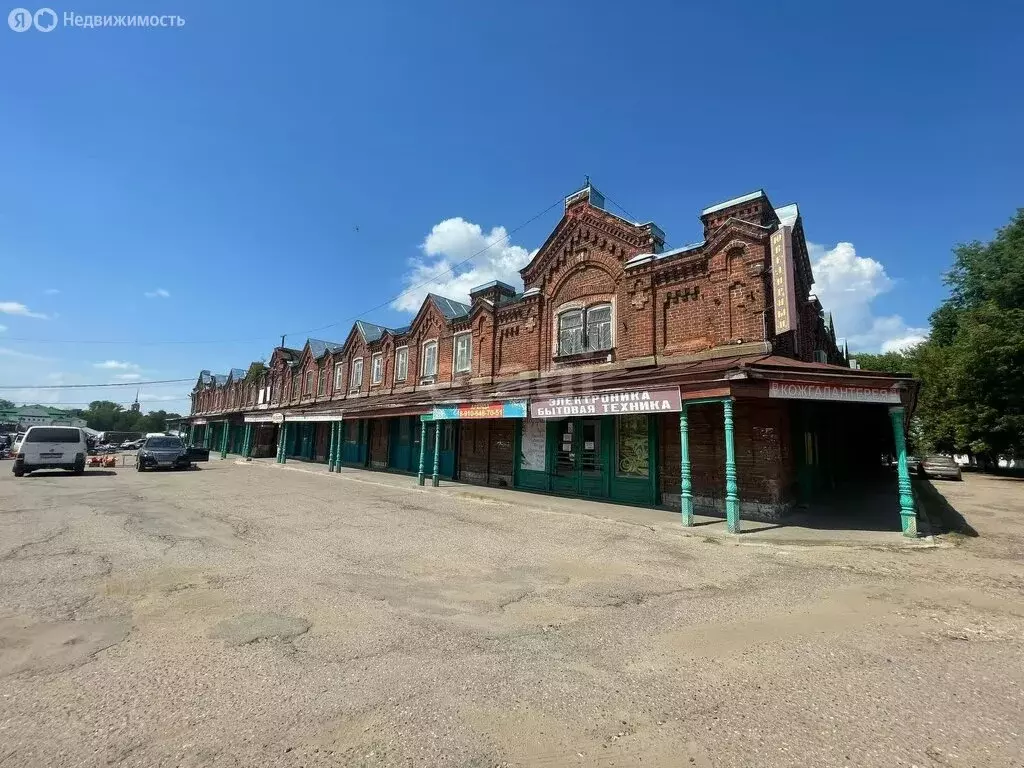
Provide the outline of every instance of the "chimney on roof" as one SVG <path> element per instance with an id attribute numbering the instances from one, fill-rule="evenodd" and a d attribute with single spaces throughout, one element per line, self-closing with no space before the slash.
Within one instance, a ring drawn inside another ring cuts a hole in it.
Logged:
<path id="1" fill-rule="evenodd" d="M 506 300 L 515 296 L 516 292 L 513 287 L 503 282 L 495 280 L 475 288 L 470 291 L 471 303 L 476 304 L 478 300 L 485 300 L 496 306 Z"/>

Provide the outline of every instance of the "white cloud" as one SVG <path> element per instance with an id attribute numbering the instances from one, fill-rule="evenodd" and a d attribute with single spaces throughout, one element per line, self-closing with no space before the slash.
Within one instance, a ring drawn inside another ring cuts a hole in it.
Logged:
<path id="1" fill-rule="evenodd" d="M 113 376 L 113 379 L 117 381 L 122 381 L 126 382 L 137 381 L 141 379 L 142 375 L 138 373 L 127 373 L 125 374 L 120 374 Z"/>
<path id="2" fill-rule="evenodd" d="M 0 304 L 0 313 L 19 316 L 42 319 L 48 318 L 44 313 L 30 311 L 28 307 L 20 302 L 8 301 L 2 301 Z"/>
<path id="3" fill-rule="evenodd" d="M 56 295 L 60 293 L 60 289 L 53 288 L 49 288 L 44 291 L 45 296 L 46 295 Z"/>
<path id="4" fill-rule="evenodd" d="M 149 291 L 144 293 L 145 297 L 150 298 L 170 298 L 170 292 L 163 288 L 158 288 L 153 291 Z"/>
<path id="5" fill-rule="evenodd" d="M 469 291 L 476 287 L 494 280 L 501 280 L 520 290 L 523 286 L 518 271 L 525 266 L 536 252 L 530 252 L 521 246 L 511 244 L 504 227 L 498 226 L 485 233 L 481 227 L 460 217 L 445 220 L 434 226 L 421 245 L 424 256 L 412 259 L 403 282 L 412 289 L 396 299 L 391 306 L 395 309 L 414 312 L 419 309 L 427 293 L 431 292 L 460 301 L 468 301 Z M 472 261 L 451 271 L 454 265 L 475 255 Z"/>
<path id="6" fill-rule="evenodd" d="M 111 360 L 101 362 L 93 364 L 95 368 L 111 370 L 125 370 L 136 371 L 141 367 L 137 364 L 125 361 Z"/>
<path id="7" fill-rule="evenodd" d="M 903 317 L 897 314 L 882 316 L 875 315 L 872 306 L 873 299 L 895 287 L 895 281 L 888 276 L 883 265 L 873 258 L 858 256 L 852 242 L 840 242 L 830 249 L 823 245 L 808 242 L 808 247 L 815 282 L 812 291 L 818 297 L 826 311 L 832 312 L 837 336 L 847 339 L 851 351 L 890 351 L 920 342 L 927 336 L 928 328 L 908 326 Z"/>

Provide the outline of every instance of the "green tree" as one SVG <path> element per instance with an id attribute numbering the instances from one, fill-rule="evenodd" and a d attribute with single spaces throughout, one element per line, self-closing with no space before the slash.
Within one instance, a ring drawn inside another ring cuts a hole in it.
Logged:
<path id="1" fill-rule="evenodd" d="M 14 402 L 6 399 L 0 399 L 0 410 L 13 409 L 16 407 Z"/>

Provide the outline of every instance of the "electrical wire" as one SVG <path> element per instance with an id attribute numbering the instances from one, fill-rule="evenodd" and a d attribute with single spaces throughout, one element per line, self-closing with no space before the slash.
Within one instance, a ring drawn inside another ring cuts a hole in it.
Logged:
<path id="1" fill-rule="evenodd" d="M 560 198 L 552 204 L 509 231 L 505 236 L 495 241 L 426 281 L 410 286 L 379 304 L 350 317 L 325 325 L 303 331 L 288 332 L 288 336 L 302 336 L 357 320 L 372 312 L 387 306 L 403 296 L 433 283 L 471 261 L 497 245 L 509 241 L 512 235 L 533 223 L 559 205 L 563 204 L 564 198 Z M 265 338 L 257 338 L 226 340 L 101 340 L 38 339 L 5 336 L 4 341 L 40 343 L 97 344 L 103 345 L 110 344 L 169 345 L 236 344 L 262 342 Z"/>
<path id="2" fill-rule="evenodd" d="M 74 384 L 50 385 L 0 385 L 0 391 L 19 390 L 25 389 L 36 390 L 53 390 L 99 388 L 130 387 L 138 388 L 144 386 L 156 384 L 196 382 L 195 376 L 189 378 L 183 378 L 163 380 L 136 381 L 120 383 Z"/>

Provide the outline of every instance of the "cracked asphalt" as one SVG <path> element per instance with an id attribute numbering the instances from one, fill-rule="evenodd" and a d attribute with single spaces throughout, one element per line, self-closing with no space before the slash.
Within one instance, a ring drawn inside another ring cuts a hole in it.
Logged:
<path id="1" fill-rule="evenodd" d="M 1015 766 L 1024 764 L 1024 482 L 972 476 L 941 488 L 982 534 L 979 539 L 945 536 L 934 549 L 881 546 L 779 544 L 580 514 L 524 493 L 505 503 L 416 489 L 404 479 L 364 473 L 321 475 L 215 460 L 202 471 L 172 474 L 91 471 L 81 478 L 57 473 L 17 480 L 0 464 L 0 768 L 19 766 L 836 766 Z"/>

